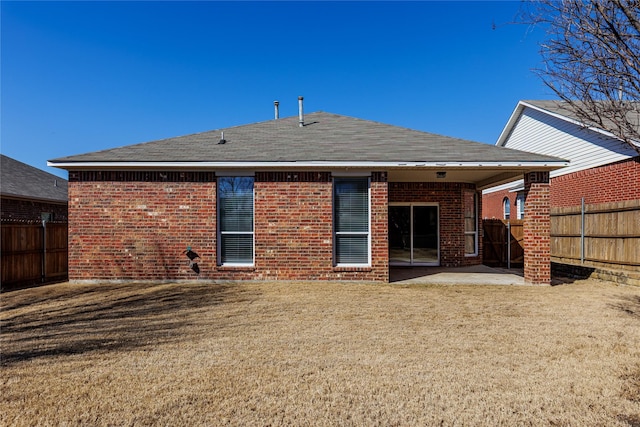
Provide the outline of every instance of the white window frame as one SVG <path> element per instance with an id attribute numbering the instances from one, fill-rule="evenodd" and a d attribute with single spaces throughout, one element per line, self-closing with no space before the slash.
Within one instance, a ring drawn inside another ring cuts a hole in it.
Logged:
<path id="1" fill-rule="evenodd" d="M 358 173 L 351 173 L 337 174 L 333 173 L 332 192 L 332 218 L 333 228 L 332 232 L 333 236 L 333 263 L 334 267 L 342 267 L 365 268 L 371 266 L 371 182 L 370 172 L 366 174 Z M 367 179 L 368 216 L 368 232 L 337 232 L 335 228 L 336 222 L 335 216 L 336 212 L 335 205 L 335 181 L 341 179 L 359 179 L 357 178 Z M 367 235 L 367 263 L 337 263 L 336 246 L 337 238 L 335 237 L 339 235 Z"/>
<path id="2" fill-rule="evenodd" d="M 245 173 L 243 174 L 231 172 L 216 176 L 216 203 L 217 207 L 216 212 L 217 234 L 217 265 L 227 267 L 251 267 L 255 265 L 255 177 L 255 173 Z M 253 178 L 253 183 L 252 212 L 253 222 L 252 227 L 253 231 L 249 232 L 241 232 L 237 231 L 229 232 L 221 230 L 222 220 L 221 222 L 220 199 L 220 190 L 219 183 L 221 178 Z M 241 263 L 223 263 L 222 258 L 222 240 L 221 236 L 225 234 L 232 235 L 252 235 L 252 258 L 251 262 Z"/>
<path id="3" fill-rule="evenodd" d="M 503 219 L 510 219 L 511 217 L 511 205 L 510 200 L 508 197 L 504 197 L 503 202 Z M 507 207 L 509 208 L 509 212 L 507 214 Z"/>
<path id="4" fill-rule="evenodd" d="M 479 237 L 478 228 L 478 193 L 473 190 L 462 190 L 466 193 L 473 193 L 474 197 L 474 219 L 475 217 L 474 226 L 474 231 L 466 231 L 466 218 L 464 218 L 464 212 L 465 208 L 464 201 L 464 196 L 463 199 L 463 220 L 465 229 L 464 232 L 465 237 L 464 250 L 465 252 L 464 257 L 474 257 L 478 256 L 478 235 Z M 474 253 L 466 253 L 466 236 L 473 235 L 474 237 Z"/>
<path id="5" fill-rule="evenodd" d="M 525 199 L 524 194 L 518 194 L 516 198 L 516 202 L 517 218 L 519 220 L 524 219 L 525 215 Z"/>

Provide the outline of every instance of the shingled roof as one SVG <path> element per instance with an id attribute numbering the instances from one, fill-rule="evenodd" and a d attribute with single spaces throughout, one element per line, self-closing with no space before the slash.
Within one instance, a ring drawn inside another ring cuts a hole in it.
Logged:
<path id="1" fill-rule="evenodd" d="M 21 162 L 4 155 L 0 155 L 1 159 L 0 168 L 0 192 L 3 197 L 8 197 L 53 202 L 67 202 L 67 180 Z"/>
<path id="2" fill-rule="evenodd" d="M 552 164 L 557 168 L 562 159 L 484 144 L 325 112 L 317 112 L 305 115 L 304 126 L 300 127 L 297 116 L 210 131 L 50 160 L 49 165 L 69 168 L 83 164 L 133 163 L 184 162 L 233 163 L 243 164 L 254 163 L 327 162 L 331 163 L 358 162 L 387 163 L 397 162 L 490 163 L 512 162 Z M 219 143 L 224 134 L 225 143 Z"/>

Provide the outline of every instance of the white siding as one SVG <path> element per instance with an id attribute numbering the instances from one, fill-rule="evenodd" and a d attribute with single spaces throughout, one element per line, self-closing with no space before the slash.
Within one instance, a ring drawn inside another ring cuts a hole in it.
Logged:
<path id="1" fill-rule="evenodd" d="M 504 145 L 505 147 L 557 157 L 570 160 L 570 165 L 559 170 L 552 171 L 549 176 L 553 177 L 634 157 L 637 153 L 622 142 L 531 108 L 526 107 L 516 122 Z"/>

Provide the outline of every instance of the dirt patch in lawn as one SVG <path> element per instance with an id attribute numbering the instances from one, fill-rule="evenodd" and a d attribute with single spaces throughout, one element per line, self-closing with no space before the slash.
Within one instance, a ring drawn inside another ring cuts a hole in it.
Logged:
<path id="1" fill-rule="evenodd" d="M 348 425 L 640 425 L 640 288 L 591 281 L 553 287 L 477 286 L 404 286 L 339 283 L 293 284 L 289 283 L 73 285 L 61 284 L 1 294 L 1 365 L 0 424 L 5 425 Z"/>

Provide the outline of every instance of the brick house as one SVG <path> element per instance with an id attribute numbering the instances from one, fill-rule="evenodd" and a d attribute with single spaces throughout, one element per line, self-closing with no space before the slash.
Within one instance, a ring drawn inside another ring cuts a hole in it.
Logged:
<path id="1" fill-rule="evenodd" d="M 0 182 L 1 212 L 1 220 L 6 221 L 39 222 L 43 220 L 56 221 L 67 221 L 67 180 L 61 178 L 54 175 L 1 154 L 1 160 L 0 169 L 1 177 Z"/>
<path id="2" fill-rule="evenodd" d="M 595 204 L 633 200 L 640 200 L 640 157 L 635 150 L 605 130 L 583 126 L 567 108 L 564 103 L 557 101 L 520 101 L 508 121 L 495 146 L 510 148 L 567 159 L 571 162 L 567 167 L 550 172 L 550 202 L 552 207 L 580 206 L 584 197 L 585 204 Z M 524 190 L 524 181 L 520 179 L 512 182 L 490 188 L 483 191 L 483 218 L 518 218 L 526 217 Z M 636 121 L 640 124 L 640 116 Z"/>
<path id="3" fill-rule="evenodd" d="M 390 266 L 462 266 L 482 264 L 481 189 L 525 176 L 528 210 L 541 212 L 525 225 L 528 235 L 525 281 L 541 285 L 550 282 L 548 172 L 567 164 L 558 158 L 502 148 L 324 112 L 303 115 L 301 107 L 299 116 L 273 120 L 51 160 L 49 165 L 69 170 L 69 276 L 72 281 L 111 280 L 178 280 L 195 278 L 182 251 L 189 247 L 199 254 L 200 279 L 212 280 L 351 280 L 388 282 Z"/>

